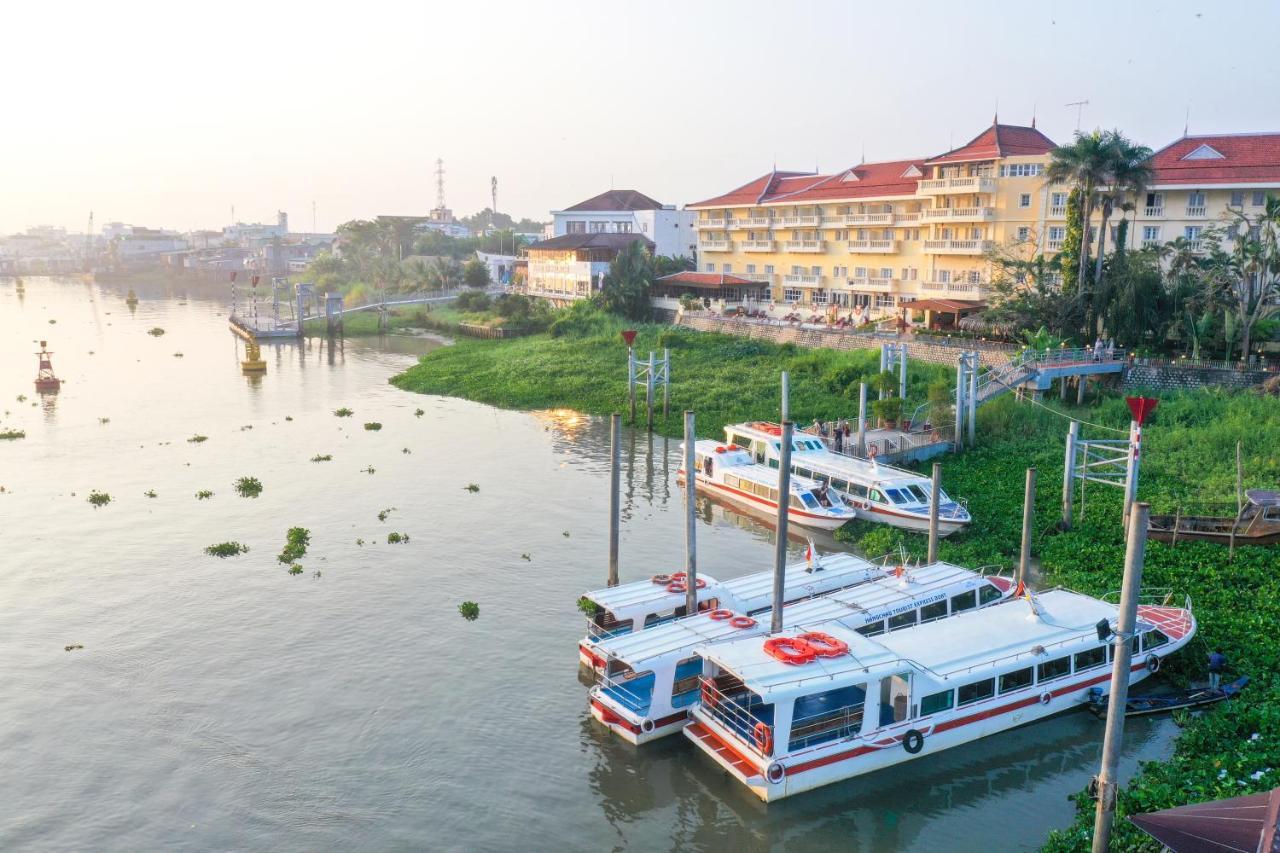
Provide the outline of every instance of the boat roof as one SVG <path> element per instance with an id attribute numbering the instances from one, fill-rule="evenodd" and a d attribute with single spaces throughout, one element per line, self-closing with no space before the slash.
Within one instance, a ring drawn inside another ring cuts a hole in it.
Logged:
<path id="1" fill-rule="evenodd" d="M 778 470 L 755 462 L 748 451 L 742 450 L 729 451 L 724 443 L 708 440 L 698 440 L 695 445 L 696 452 L 706 455 L 715 456 L 722 466 L 733 466 L 735 475 L 777 488 Z M 788 478 L 792 489 L 805 489 L 812 490 L 824 485 L 815 480 L 793 474 Z M 716 448 L 725 448 L 724 453 L 718 453 Z"/>
<path id="2" fill-rule="evenodd" d="M 959 681 L 1025 654 L 1028 663 L 1043 659 L 1031 650 L 1039 645 L 1051 650 L 1051 646 L 1093 634 L 1097 621 L 1116 616 L 1117 606 L 1067 590 L 1052 590 L 1034 597 L 1042 616 L 1034 617 L 1026 600 L 1016 599 L 870 638 L 856 632 L 857 620 L 804 621 L 773 636 L 795 636 L 810 631 L 823 631 L 849 644 L 849 654 L 834 658 L 820 658 L 800 666 L 785 664 L 765 652 L 763 636 L 718 644 L 702 650 L 701 655 L 740 677 L 747 688 L 761 695 L 786 696 L 814 692 L 819 684 L 875 678 L 887 673 L 913 669 L 938 682 Z"/>
<path id="3" fill-rule="evenodd" d="M 709 439 L 700 439 L 695 442 L 695 451 L 703 455 L 716 457 L 721 464 L 742 465 L 752 465 L 756 464 L 749 451 L 740 447 Z M 683 451 L 684 444 L 682 441 L 680 446 Z"/>
<path id="4" fill-rule="evenodd" d="M 787 607 L 787 619 L 809 624 L 832 619 L 857 619 L 856 627 L 874 619 L 882 619 L 897 606 L 904 609 L 948 597 L 988 582 L 984 576 L 976 572 L 950 563 L 939 562 L 925 566 L 907 569 L 901 577 L 888 574 L 855 587 L 845 589 L 811 600 L 795 602 Z"/>
<path id="5" fill-rule="evenodd" d="M 914 482 L 930 479 L 917 473 L 860 457 L 834 453 L 821 442 L 821 437 L 802 430 L 796 430 L 793 434 L 793 463 L 802 460 L 809 464 L 822 464 L 868 480 L 888 482 L 892 478 L 904 478 Z M 757 421 L 726 425 L 726 436 L 731 430 L 768 441 L 773 445 L 780 445 L 780 426 L 774 422 Z M 816 440 L 823 445 L 820 449 L 796 446 L 797 442 L 805 439 Z"/>
<path id="6" fill-rule="evenodd" d="M 1262 507 L 1271 507 L 1280 506 L 1280 491 L 1255 489 L 1246 491 L 1246 495 L 1251 502 L 1256 505 Z"/>
<path id="7" fill-rule="evenodd" d="M 683 592 L 668 592 L 666 584 L 658 584 L 649 579 L 645 579 L 587 592 L 584 596 L 609 611 L 619 621 L 650 614 L 672 611 L 685 603 L 687 595 Z M 719 583 L 714 577 L 699 571 L 697 577 L 706 582 L 706 587 L 698 590 L 698 600 L 716 596 L 719 591 Z"/>

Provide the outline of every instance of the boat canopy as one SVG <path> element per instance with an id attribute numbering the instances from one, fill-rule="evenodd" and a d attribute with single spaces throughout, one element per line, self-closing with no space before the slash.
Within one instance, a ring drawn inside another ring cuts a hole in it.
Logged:
<path id="1" fill-rule="evenodd" d="M 1246 491 L 1246 495 L 1250 502 L 1259 507 L 1280 507 L 1280 491 L 1270 490 L 1260 490 L 1256 489 Z"/>
<path id="2" fill-rule="evenodd" d="M 686 603 L 686 594 L 682 592 L 669 592 L 666 584 L 655 583 L 648 578 L 609 588 L 599 589 L 586 593 L 585 597 L 607 611 L 619 622 L 652 614 L 674 611 Z M 720 590 L 719 582 L 709 575 L 699 572 L 696 577 L 706 583 L 706 587 L 697 590 L 699 602 L 716 597 Z"/>

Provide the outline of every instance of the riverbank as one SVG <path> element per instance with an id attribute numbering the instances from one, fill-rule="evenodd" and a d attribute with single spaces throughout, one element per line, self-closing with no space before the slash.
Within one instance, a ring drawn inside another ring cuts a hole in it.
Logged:
<path id="1" fill-rule="evenodd" d="M 1170 761 L 1148 764 L 1120 794 L 1115 850 L 1150 849 L 1123 815 L 1266 789 L 1280 782 L 1280 683 L 1273 674 L 1280 659 L 1275 627 L 1280 624 L 1280 587 L 1275 549 L 1241 548 L 1230 565 L 1224 548 L 1202 543 L 1149 543 L 1143 585 L 1191 595 L 1200 633 L 1191 647 L 1169 661 L 1165 677 L 1178 681 L 1201 679 L 1208 649 L 1221 646 L 1237 671 L 1255 679 L 1239 699 L 1188 721 Z M 971 530 L 941 541 L 940 558 L 965 565 L 1014 564 L 1019 547 L 1024 470 L 1038 468 L 1034 554 L 1039 558 L 1044 586 L 1062 585 L 1099 596 L 1118 589 L 1123 561 L 1119 489 L 1090 486 L 1086 517 L 1069 532 L 1059 531 L 1064 438 L 1069 416 L 1088 421 L 1086 436 L 1122 438 L 1130 419 L 1122 398 L 1110 397 L 1064 415 L 1005 397 L 980 409 L 977 449 L 943 459 L 944 487 L 967 502 L 977 521 Z M 656 425 L 662 434 L 679 435 L 681 408 L 696 408 L 700 436 L 719 436 L 724 423 L 772 415 L 777 411 L 778 371 L 791 371 L 793 417 L 801 422 L 847 416 L 856 410 L 856 378 L 853 400 L 840 390 L 839 380 L 876 371 L 877 353 L 814 350 L 642 324 L 635 345 L 640 353 L 671 346 L 673 382 L 670 418 Z M 596 415 L 625 408 L 625 350 L 616 320 L 579 311 L 554 325 L 551 333 L 509 342 L 468 341 L 432 353 L 392 382 L 399 387 L 424 393 L 458 396 L 508 408 L 571 408 Z M 1223 502 L 1234 512 L 1234 446 L 1243 442 L 1246 488 L 1280 485 L 1280 399 L 1249 394 L 1208 391 L 1165 396 L 1145 437 L 1140 497 L 1158 512 L 1224 512 Z M 903 548 L 919 558 L 925 552 L 925 537 L 880 525 L 854 523 L 837 536 L 874 554 Z M 1050 834 L 1046 850 L 1088 850 L 1093 802 L 1080 796 L 1077 822 Z M 910 398 L 920 401 L 929 382 L 951 377 L 947 368 L 917 363 L 910 365 Z"/>

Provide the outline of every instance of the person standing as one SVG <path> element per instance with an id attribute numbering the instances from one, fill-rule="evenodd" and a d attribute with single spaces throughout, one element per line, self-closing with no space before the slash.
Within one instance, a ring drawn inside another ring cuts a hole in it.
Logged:
<path id="1" fill-rule="evenodd" d="M 838 421 L 834 430 L 833 444 L 834 446 L 834 452 L 838 454 L 842 452 L 843 446 L 843 431 Z"/>
<path id="2" fill-rule="evenodd" d="M 1216 648 L 1208 657 L 1208 669 L 1210 681 L 1210 688 L 1213 690 L 1218 690 L 1220 686 L 1222 673 L 1225 671 L 1227 660 L 1225 655 L 1220 648 Z"/>

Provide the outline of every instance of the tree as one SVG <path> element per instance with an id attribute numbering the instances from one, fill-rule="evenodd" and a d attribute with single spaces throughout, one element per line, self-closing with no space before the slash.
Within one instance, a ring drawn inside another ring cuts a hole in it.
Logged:
<path id="1" fill-rule="evenodd" d="M 1103 133 L 1106 156 L 1106 185 L 1100 189 L 1099 196 L 1101 215 L 1094 275 L 1095 285 L 1102 281 L 1106 238 L 1108 222 L 1116 206 L 1126 204 L 1130 192 L 1135 197 L 1139 196 L 1150 182 L 1152 172 L 1149 163 L 1152 152 L 1150 148 L 1135 144 L 1122 135 L 1118 129 Z"/>
<path id="2" fill-rule="evenodd" d="M 653 259 L 641 240 L 637 239 L 627 244 L 613 260 L 605 277 L 600 302 L 606 310 L 633 320 L 644 320 L 650 317 L 649 290 L 654 277 Z"/>
<path id="3" fill-rule="evenodd" d="M 486 288 L 492 283 L 488 266 L 476 257 L 466 262 L 463 268 L 463 279 L 465 284 L 470 287 L 479 288 Z"/>
<path id="4" fill-rule="evenodd" d="M 1034 253 L 1035 242 L 1030 240 L 1010 247 L 998 247 L 989 255 L 992 271 L 990 306 L 979 318 L 966 318 L 961 327 L 1013 338 L 1023 331 L 1045 326 L 1056 336 L 1071 336 L 1079 330 L 1079 302 L 1074 298 L 1072 289 L 1058 285 L 1057 281 L 1065 276 L 1064 258 L 1070 253 L 1066 250 L 1050 258 Z"/>
<path id="5" fill-rule="evenodd" d="M 1241 210 L 1229 208 L 1228 223 L 1210 228 L 1206 239 L 1209 249 L 1208 266 L 1218 272 L 1231 308 L 1232 321 L 1227 327 L 1240 335 L 1242 357 L 1248 358 L 1256 325 L 1279 312 L 1280 290 L 1280 197 L 1268 195 L 1263 212 L 1253 217 Z"/>
<path id="6" fill-rule="evenodd" d="M 1075 188 L 1068 194 L 1064 241 L 1058 257 L 1062 276 L 1062 287 L 1064 291 L 1079 296 L 1083 291 L 1079 282 L 1084 266 L 1081 255 L 1082 238 L 1084 233 L 1082 211 L 1082 194 L 1079 188 Z"/>
<path id="7" fill-rule="evenodd" d="M 446 290 L 458 283 L 462 273 L 459 263 L 454 259 L 446 257 L 436 257 L 431 267 L 430 274 L 434 289 Z"/>
<path id="8" fill-rule="evenodd" d="M 1051 153 L 1051 159 L 1045 171 L 1047 181 L 1071 184 L 1080 192 L 1082 219 L 1086 225 L 1090 222 L 1098 197 L 1098 189 L 1109 181 L 1113 152 L 1109 137 L 1099 129 L 1087 134 L 1077 131 L 1072 144 L 1055 148 Z M 1086 293 L 1086 270 L 1090 251 L 1090 230 L 1085 226 L 1080 239 L 1080 267 L 1077 273 L 1077 288 L 1082 294 Z"/>

